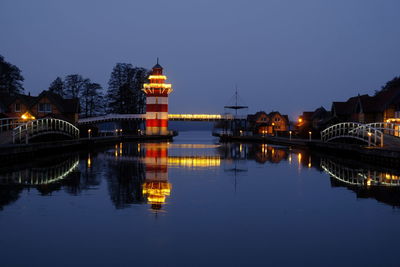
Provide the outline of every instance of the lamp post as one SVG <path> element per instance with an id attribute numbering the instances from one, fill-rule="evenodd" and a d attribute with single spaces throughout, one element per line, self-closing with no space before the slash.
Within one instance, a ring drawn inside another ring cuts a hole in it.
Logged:
<path id="1" fill-rule="evenodd" d="M 370 132 L 368 132 L 368 146 L 371 146 L 371 139 L 372 133 Z"/>
<path id="2" fill-rule="evenodd" d="M 312 133 L 313 132 L 309 131 L 309 141 L 313 140 L 312 139 Z"/>
<path id="3" fill-rule="evenodd" d="M 88 138 L 90 141 L 91 137 L 91 129 L 88 129 Z"/>
<path id="4" fill-rule="evenodd" d="M 290 141 L 292 138 L 292 131 L 289 131 Z"/>

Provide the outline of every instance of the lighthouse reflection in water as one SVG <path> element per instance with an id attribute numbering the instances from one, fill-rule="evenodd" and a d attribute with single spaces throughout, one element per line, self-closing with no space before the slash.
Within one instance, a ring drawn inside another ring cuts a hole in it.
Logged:
<path id="1" fill-rule="evenodd" d="M 146 195 L 148 203 L 151 204 L 151 208 L 154 210 L 159 210 L 163 207 L 161 206 L 166 203 L 166 197 L 170 195 L 171 191 L 171 183 L 168 182 L 168 144 L 164 143 L 146 143 L 145 146 L 145 157 L 146 158 L 142 159 L 145 165 L 145 180 L 142 191 L 144 195 Z"/>

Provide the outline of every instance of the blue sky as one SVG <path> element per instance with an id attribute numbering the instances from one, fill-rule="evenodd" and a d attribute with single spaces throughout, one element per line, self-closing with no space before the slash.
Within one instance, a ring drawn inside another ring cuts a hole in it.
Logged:
<path id="1" fill-rule="evenodd" d="M 160 62 L 175 90 L 170 98 L 170 113 L 222 113 L 226 104 L 234 93 L 235 84 L 239 85 L 239 93 L 249 107 L 249 112 L 278 110 L 293 117 L 306 110 L 312 110 L 322 105 L 329 108 L 332 101 L 340 101 L 359 93 L 371 93 L 393 77 L 400 75 L 400 23 L 398 18 L 399 0 L 338 0 L 334 1 L 322 0 L 266 0 L 262 1 L 210 0 L 193 1 L 187 0 L 154 1 L 114 0 L 81 1 L 73 0 L 64 1 L 46 0 L 0 0 L 0 54 L 21 69 L 25 78 L 25 90 L 35 95 L 46 88 L 55 77 L 78 73 L 106 87 L 113 66 L 119 61 L 149 68 L 154 65 L 156 57 L 160 57 Z"/>

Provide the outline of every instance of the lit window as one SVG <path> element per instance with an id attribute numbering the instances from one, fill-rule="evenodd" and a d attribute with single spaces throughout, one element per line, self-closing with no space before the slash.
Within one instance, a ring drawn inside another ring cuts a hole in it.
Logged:
<path id="1" fill-rule="evenodd" d="M 21 111 L 21 107 L 20 103 L 16 103 L 15 106 L 15 112 L 20 112 Z"/>
<path id="2" fill-rule="evenodd" d="M 39 106 L 39 112 L 50 113 L 51 113 L 51 104 L 49 103 L 40 103 Z"/>

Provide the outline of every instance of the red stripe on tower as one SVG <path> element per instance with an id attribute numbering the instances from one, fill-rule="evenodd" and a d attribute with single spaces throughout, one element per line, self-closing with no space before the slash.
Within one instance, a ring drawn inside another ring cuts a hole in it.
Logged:
<path id="1" fill-rule="evenodd" d="M 159 64 L 157 58 L 157 64 L 152 68 L 152 72 L 148 79 L 149 79 L 149 83 L 144 84 L 142 89 L 146 95 L 146 135 L 169 135 L 168 126 L 168 98 L 169 94 L 173 91 L 171 84 L 164 83 L 167 78 L 163 73 L 163 68 Z"/>

